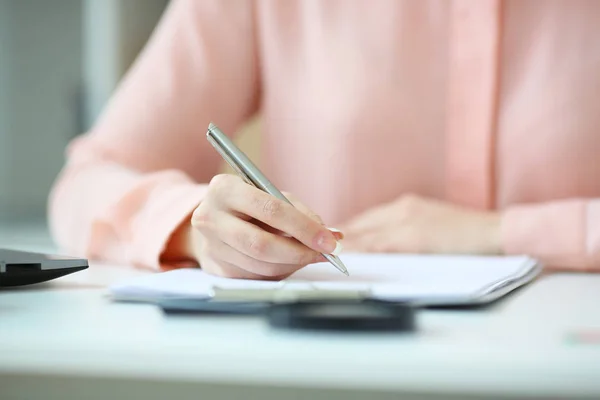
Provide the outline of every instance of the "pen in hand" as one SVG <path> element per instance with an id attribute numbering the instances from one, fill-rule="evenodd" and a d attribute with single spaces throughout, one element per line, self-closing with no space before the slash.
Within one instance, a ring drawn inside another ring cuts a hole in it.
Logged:
<path id="1" fill-rule="evenodd" d="M 292 202 L 283 195 L 239 148 L 214 124 L 210 123 L 207 132 L 207 139 L 221 156 L 236 172 L 245 182 L 290 205 L 293 206 Z M 345 275 L 349 275 L 347 269 L 341 260 L 334 254 L 338 249 L 338 245 L 332 253 L 321 253 L 324 258 Z"/>

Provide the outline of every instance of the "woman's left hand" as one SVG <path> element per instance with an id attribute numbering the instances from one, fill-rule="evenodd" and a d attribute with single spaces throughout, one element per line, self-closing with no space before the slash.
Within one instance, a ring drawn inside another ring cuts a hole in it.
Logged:
<path id="1" fill-rule="evenodd" d="M 501 250 L 500 218 L 497 213 L 471 210 L 440 201 L 409 195 L 390 203 L 367 211 L 340 227 L 345 236 L 343 242 L 345 251 L 362 252 L 390 252 L 424 254 L 499 254 Z"/>

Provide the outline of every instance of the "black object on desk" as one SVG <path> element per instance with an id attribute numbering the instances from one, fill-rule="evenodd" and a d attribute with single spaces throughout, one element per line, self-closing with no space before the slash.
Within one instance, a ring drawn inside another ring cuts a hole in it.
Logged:
<path id="1" fill-rule="evenodd" d="M 409 332 L 415 330 L 415 309 L 408 304 L 379 301 L 369 299 L 360 301 L 313 301 L 284 304 L 274 304 L 268 309 L 267 314 L 270 326 L 276 328 L 310 330 L 359 331 L 382 331 Z"/>
<path id="2" fill-rule="evenodd" d="M 23 251 L 4 249 L 0 249 L 0 287 L 9 287 L 22 286 L 44 282 L 51 280 L 85 269 L 89 267 L 87 260 L 78 258 Z"/>
<path id="3" fill-rule="evenodd" d="M 369 299 L 317 299 L 275 302 L 265 301 L 213 301 L 204 299 L 182 298 L 165 298 L 158 301 L 158 305 L 166 315 L 252 315 L 265 318 L 271 328 L 278 329 L 336 331 L 363 331 L 411 332 L 416 330 L 416 308 L 406 303 L 389 302 Z"/>

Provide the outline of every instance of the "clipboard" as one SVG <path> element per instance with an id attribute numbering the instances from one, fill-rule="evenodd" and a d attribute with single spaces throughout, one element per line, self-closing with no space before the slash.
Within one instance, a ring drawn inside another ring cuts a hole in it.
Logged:
<path id="1" fill-rule="evenodd" d="M 543 267 L 537 260 L 524 256 L 487 257 L 483 256 L 430 256 L 387 254 L 344 254 L 344 260 L 354 273 L 349 277 L 342 276 L 327 263 L 319 263 L 305 267 L 286 279 L 278 282 L 229 279 L 212 275 L 197 268 L 186 268 L 151 274 L 116 283 L 109 287 L 109 295 L 116 301 L 162 303 L 188 300 L 195 303 L 202 302 L 208 308 L 217 307 L 216 303 L 229 307 L 239 303 L 249 303 L 242 309 L 251 308 L 260 303 L 336 300 L 348 300 L 354 298 L 410 303 L 420 307 L 477 306 L 495 301 L 536 279 Z"/>
<path id="2" fill-rule="evenodd" d="M 282 281 L 280 286 L 273 288 L 225 288 L 218 285 L 212 285 L 208 296 L 198 297 L 184 297 L 170 296 L 157 299 L 156 303 L 166 312 L 171 314 L 182 313 L 207 313 L 212 312 L 234 314 L 254 314 L 261 313 L 271 306 L 277 304 L 288 304 L 304 302 L 324 302 L 362 301 L 371 300 L 371 291 L 367 289 L 356 289 L 330 290 L 318 288 L 311 283 L 301 284 L 288 284 Z"/>

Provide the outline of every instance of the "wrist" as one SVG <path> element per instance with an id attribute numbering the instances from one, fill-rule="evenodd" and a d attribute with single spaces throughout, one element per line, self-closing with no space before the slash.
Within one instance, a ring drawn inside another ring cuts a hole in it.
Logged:
<path id="1" fill-rule="evenodd" d="M 169 263 L 193 262 L 197 263 L 198 261 L 195 254 L 194 237 L 194 230 L 191 224 L 191 218 L 185 218 L 183 222 L 175 229 L 167 243 L 161 257 L 162 261 Z"/>

